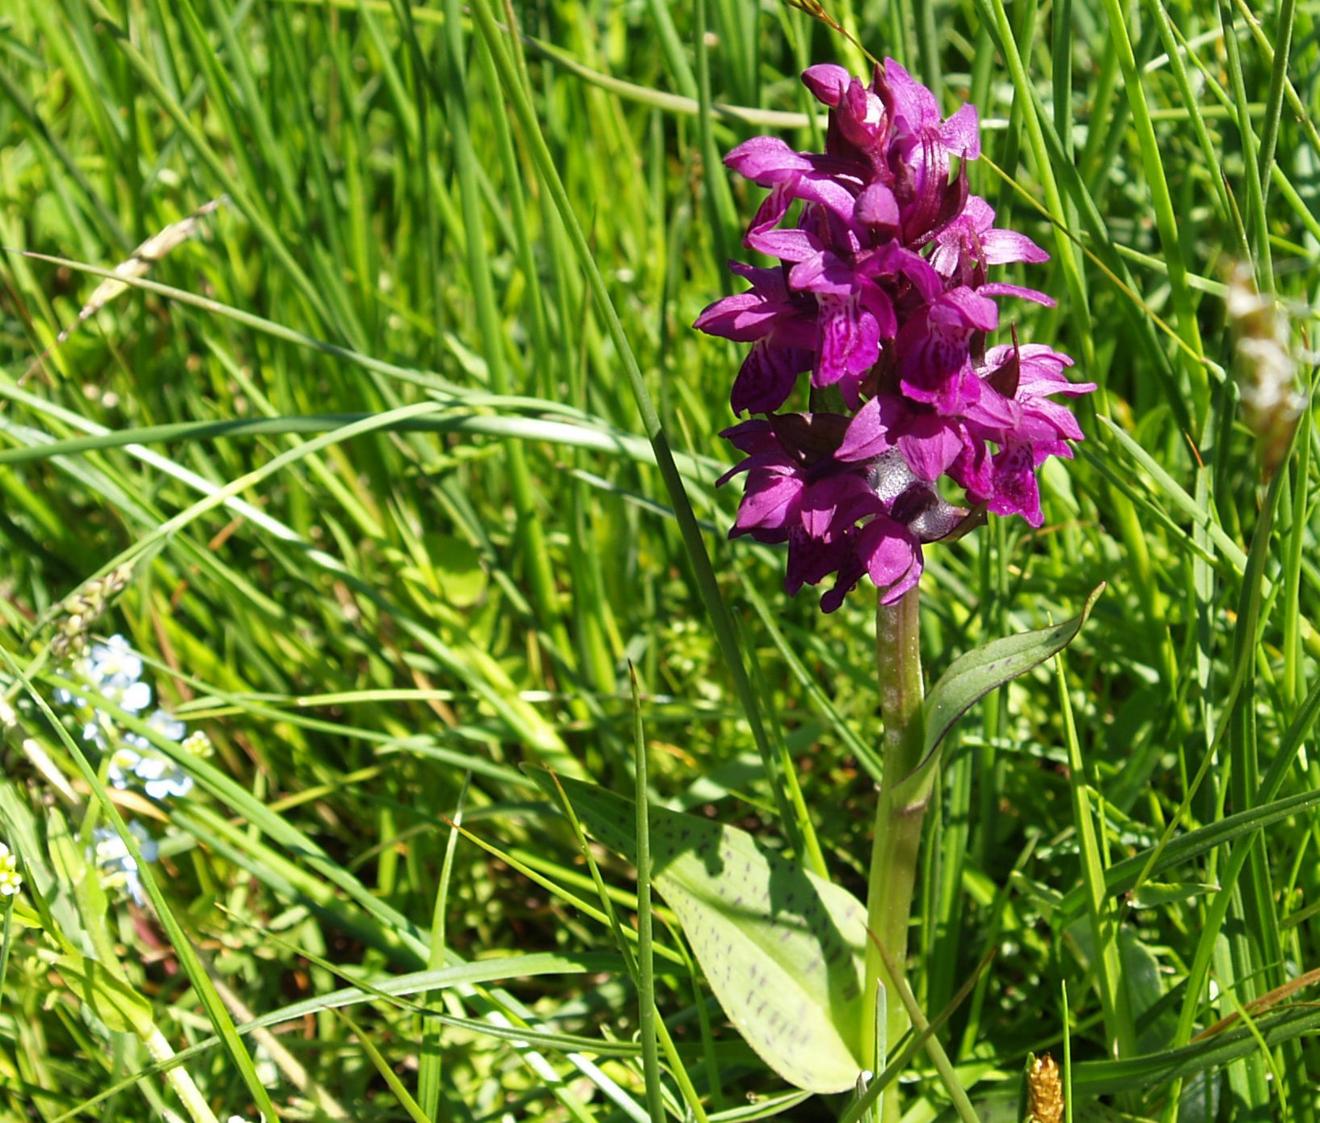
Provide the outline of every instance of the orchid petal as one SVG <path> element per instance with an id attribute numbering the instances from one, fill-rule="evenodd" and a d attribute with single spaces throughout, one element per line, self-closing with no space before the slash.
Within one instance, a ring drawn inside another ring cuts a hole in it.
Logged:
<path id="1" fill-rule="evenodd" d="M 847 69 L 839 65 L 826 63 L 811 66 L 802 73 L 802 81 L 819 101 L 832 108 L 837 107 L 843 99 L 852 78 Z"/>
<path id="2" fill-rule="evenodd" d="M 896 436 L 891 436 L 900 425 L 905 413 L 901 400 L 888 395 L 879 395 L 864 404 L 851 421 L 835 457 L 842 462 L 869 461 L 894 446 Z"/>
<path id="3" fill-rule="evenodd" d="M 969 103 L 960 107 L 940 128 L 940 139 L 944 146 L 951 154 L 972 160 L 979 158 L 981 152 L 979 130 L 979 117 L 975 106 Z"/>
<path id="4" fill-rule="evenodd" d="M 807 158 L 793 150 L 779 137 L 759 136 L 748 139 L 729 152 L 724 160 L 727 167 L 746 178 L 765 186 L 783 183 L 792 176 L 811 170 L 811 163 Z"/>
<path id="5" fill-rule="evenodd" d="M 992 227 L 981 235 L 980 242 L 985 262 L 989 264 L 1006 264 L 1020 262 L 1038 264 L 1049 260 L 1049 254 L 1028 237 L 1016 232 Z"/>
<path id="6" fill-rule="evenodd" d="M 762 341 L 753 347 L 746 357 L 735 380 L 731 394 L 731 406 L 735 414 L 745 412 L 771 412 L 782 406 L 794 387 L 798 374 L 811 367 L 813 357 L 810 352 L 776 345 L 768 341 Z"/>
<path id="7" fill-rule="evenodd" d="M 933 482 L 946 472 L 963 450 L 963 442 L 957 427 L 939 416 L 928 414 L 913 417 L 904 433 L 898 437 L 897 444 L 912 472 L 922 480 Z"/>
<path id="8" fill-rule="evenodd" d="M 1056 302 L 1049 296 L 1037 290 L 1011 284 L 997 282 L 984 284 L 977 291 L 984 296 L 1011 296 L 1027 300 L 1048 307 L 1054 307 Z"/>

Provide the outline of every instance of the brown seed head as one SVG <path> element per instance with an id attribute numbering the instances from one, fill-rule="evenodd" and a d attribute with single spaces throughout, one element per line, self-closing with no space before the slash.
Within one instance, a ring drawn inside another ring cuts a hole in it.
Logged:
<path id="1" fill-rule="evenodd" d="M 62 614 L 56 624 L 56 633 L 51 642 L 51 653 L 57 658 L 79 654 L 87 645 L 87 634 L 117 594 L 127 586 L 133 574 L 132 563 L 121 566 L 100 578 L 89 582 L 79 591 L 70 595 L 61 605 Z"/>
<path id="2" fill-rule="evenodd" d="M 1064 1115 L 1064 1102 L 1062 1084 L 1058 1066 L 1048 1053 L 1032 1060 L 1027 1073 L 1028 1119 L 1031 1123 L 1061 1123 Z"/>
<path id="3" fill-rule="evenodd" d="M 1256 434 L 1263 473 L 1267 481 L 1275 473 L 1287 451 L 1296 425 L 1305 403 L 1296 386 L 1295 361 L 1290 345 L 1288 320 L 1273 297 L 1259 293 L 1249 267 L 1240 263 L 1230 272 L 1226 298 L 1226 311 L 1235 336 L 1236 368 L 1245 424 Z"/>

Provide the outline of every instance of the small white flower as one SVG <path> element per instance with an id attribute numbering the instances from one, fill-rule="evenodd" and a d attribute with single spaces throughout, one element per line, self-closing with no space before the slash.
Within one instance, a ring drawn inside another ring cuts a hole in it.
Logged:
<path id="1" fill-rule="evenodd" d="M 79 698 L 63 687 L 57 687 L 53 693 L 53 698 L 56 704 L 63 706 L 80 706 L 85 703 L 85 699 Z"/>
<path id="2" fill-rule="evenodd" d="M 130 786 L 138 766 L 142 759 L 142 755 L 134 749 L 120 746 L 111 756 L 108 769 L 108 776 L 111 783 L 116 789 L 124 789 Z"/>
<path id="3" fill-rule="evenodd" d="M 157 709 L 151 714 L 146 723 L 149 729 L 164 739 L 174 742 L 180 742 L 186 733 L 186 725 L 164 709 Z M 129 734 L 124 738 L 128 743 L 145 747 L 150 743 L 147 738 L 138 734 Z"/>
<path id="4" fill-rule="evenodd" d="M 118 680 L 107 680 L 101 684 L 100 690 L 104 697 L 124 711 L 135 714 L 141 712 L 151 705 L 152 697 L 151 687 L 142 681 L 122 682 Z"/>
<path id="5" fill-rule="evenodd" d="M 0 896 L 12 896 L 19 892 L 22 884 L 22 877 L 18 870 L 16 857 L 4 843 L 0 843 Z"/>
<path id="6" fill-rule="evenodd" d="M 101 682 L 117 679 L 126 683 L 135 682 L 141 678 L 143 667 L 142 659 L 132 648 L 125 637 L 117 634 L 104 643 L 93 644 L 89 653 L 92 677 Z"/>
<path id="7" fill-rule="evenodd" d="M 141 905 L 144 899 L 136 861 L 119 835 L 112 827 L 101 827 L 93 832 L 93 856 L 96 863 L 103 871 L 105 886 L 123 888 L 135 903 Z M 158 855 L 158 844 L 136 820 L 129 824 L 129 830 L 136 839 L 143 858 L 149 862 L 155 861 Z"/>
<path id="8" fill-rule="evenodd" d="M 143 661 L 122 635 L 114 635 L 107 642 L 94 644 L 79 669 L 105 698 L 127 712 L 137 713 L 151 705 L 152 694 L 150 686 L 142 681 Z M 81 705 L 82 700 L 71 696 L 70 701 Z"/>
<path id="9" fill-rule="evenodd" d="M 195 730 L 182 741 L 181 747 L 190 754 L 199 757 L 209 757 L 214 751 L 214 747 L 208 735 L 203 730 Z"/>
<path id="10" fill-rule="evenodd" d="M 153 799 L 163 800 L 169 797 L 182 797 L 188 794 L 194 785 L 192 779 L 172 761 L 148 747 L 144 745 L 144 751 L 125 746 L 118 748 L 111 757 L 108 773 L 112 785 L 121 789 L 131 787 L 135 779 L 141 782 L 146 795 Z"/>
<path id="11" fill-rule="evenodd" d="M 179 798 L 187 795 L 193 787 L 193 780 L 173 762 L 156 754 L 143 757 L 135 771 L 136 776 L 143 782 L 144 793 L 152 799 L 163 800 L 170 797 Z"/>

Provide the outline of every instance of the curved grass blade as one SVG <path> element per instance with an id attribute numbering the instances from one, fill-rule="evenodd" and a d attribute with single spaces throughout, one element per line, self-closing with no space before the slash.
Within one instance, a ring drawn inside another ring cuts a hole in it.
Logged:
<path id="1" fill-rule="evenodd" d="M 1244 835 L 1300 813 L 1320 803 L 1320 789 L 1303 792 L 1231 815 L 1171 840 L 1161 850 L 1156 861 L 1150 862 L 1155 848 L 1114 863 L 1105 869 L 1105 891 L 1112 896 L 1127 892 L 1142 880 L 1189 861 L 1210 850 Z M 1084 888 L 1076 885 L 1059 903 L 1061 920 L 1065 922 L 1085 909 Z"/>
<path id="2" fill-rule="evenodd" d="M 321 433 L 366 420 L 373 414 L 351 413 L 184 422 L 111 430 L 84 424 L 89 435 L 0 450 L 0 464 L 14 464 L 107 449 L 146 444 L 288 434 Z M 473 433 L 596 450 L 642 463 L 654 464 L 654 454 L 648 443 L 639 437 L 618 431 L 541 418 L 465 412 L 453 416 L 404 419 L 385 427 L 382 431 L 399 432 Z M 715 463 L 677 453 L 675 459 L 680 471 L 696 481 L 707 482 Z M 0 430 L 19 436 L 19 428 L 0 421 Z M 21 399 L 0 385 L 0 396 Z M 484 404 L 499 406 L 501 401 L 493 398 Z"/>
<path id="3" fill-rule="evenodd" d="M 658 469 L 670 496 L 686 553 L 733 684 L 770 779 L 781 824 L 795 851 L 813 864 L 819 876 L 826 876 L 823 859 L 810 822 L 802 824 L 794 814 L 788 792 L 797 787 L 797 776 L 781 771 L 772 740 L 767 732 L 759 699 L 752 687 L 731 612 L 722 595 L 707 549 L 658 413 L 635 354 L 542 131 L 534 105 L 518 73 L 487 0 L 476 0 L 471 9 L 500 74 L 500 79 L 523 129 L 525 140 L 553 204 L 560 217 L 623 366 L 647 436 L 654 449 Z"/>
<path id="4" fill-rule="evenodd" d="M 138 843 L 102 781 L 81 748 L 65 728 L 9 652 L 0 646 L 0 656 L 16 679 L 20 681 L 45 720 L 55 731 L 93 794 L 100 811 L 108 819 L 136 864 L 144 890 L 203 1009 L 241 1075 L 259 1110 L 273 1122 L 280 1118 L 257 1074 L 251 1057 L 241 1041 L 227 1010 L 215 989 L 195 947 L 175 915 L 140 850 Z"/>
<path id="5" fill-rule="evenodd" d="M 332 1010 L 378 1000 L 383 996 L 394 998 L 449 988 L 507 979 L 559 974 L 588 974 L 618 968 L 618 957 L 599 954 L 587 954 L 570 957 L 544 953 L 502 957 L 382 978 L 285 1006 L 235 1027 L 240 1036 L 327 1010 Z M 462 1029 L 511 1040 L 532 1042 L 550 1048 L 599 1048 L 604 1054 L 630 1056 L 638 1051 L 628 1043 L 598 1042 L 571 1035 L 548 1034 L 524 1028 L 505 1027 L 444 1015 L 443 1020 Z M 139 1081 L 194 1058 L 219 1045 L 219 1037 L 210 1037 L 178 1052 L 167 1061 L 147 1066 L 53 1119 L 51 1123 L 64 1123 Z M 424 1011 L 427 1017 L 436 1017 L 432 1011 Z"/>
<path id="6" fill-rule="evenodd" d="M 1161 1053 L 1120 1060 L 1075 1062 L 1072 1067 L 1072 1085 L 1075 1096 L 1095 1096 L 1166 1084 L 1174 1080 L 1223 1065 L 1253 1053 L 1260 1048 L 1256 1032 L 1270 1048 L 1320 1030 L 1320 1010 L 1309 1004 L 1300 1004 L 1273 1016 L 1256 1021 L 1254 1030 L 1243 1027 L 1220 1034 L 1198 1043 Z"/>

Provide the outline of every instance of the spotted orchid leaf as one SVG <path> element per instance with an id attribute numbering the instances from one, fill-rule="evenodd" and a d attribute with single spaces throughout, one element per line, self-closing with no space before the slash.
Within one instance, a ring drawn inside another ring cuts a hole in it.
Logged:
<path id="1" fill-rule="evenodd" d="M 792 861 L 764 847 L 748 833 L 711 820 L 652 807 L 649 813 L 653 886 L 678 917 L 682 930 L 726 1015 L 759 1057 L 785 1081 L 810 1092 L 831 1093 L 852 1089 L 859 1074 L 866 912 L 851 893 L 811 874 Z M 559 778 L 564 794 L 588 833 L 605 846 L 636 861 L 634 803 L 589 783 Z M 544 773 L 534 773 L 556 800 L 553 783 Z"/>

